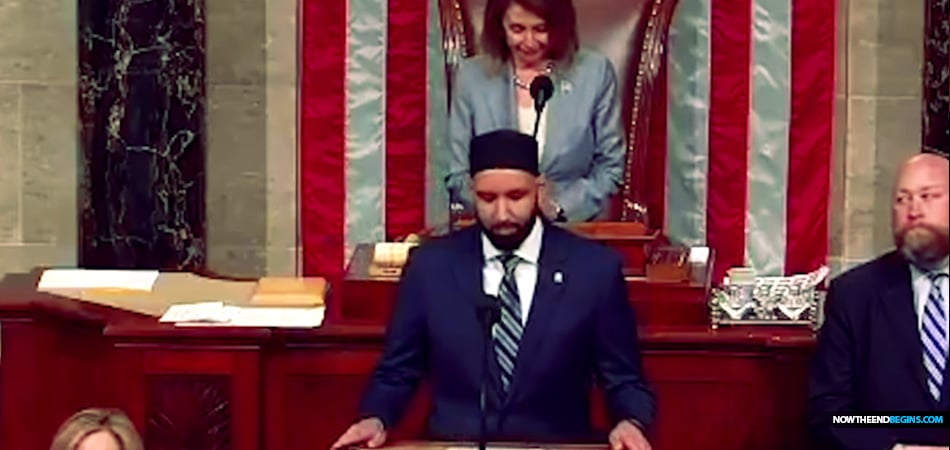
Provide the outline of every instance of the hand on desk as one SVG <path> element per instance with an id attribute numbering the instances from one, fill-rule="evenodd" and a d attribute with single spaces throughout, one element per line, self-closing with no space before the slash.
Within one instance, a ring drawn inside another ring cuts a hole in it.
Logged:
<path id="1" fill-rule="evenodd" d="M 376 417 L 364 419 L 350 426 L 332 446 L 331 450 L 345 449 L 351 447 L 364 446 L 370 448 L 376 448 L 382 446 L 386 440 L 386 432 L 383 423 Z"/>
<path id="2" fill-rule="evenodd" d="M 623 420 L 616 425 L 609 435 L 609 442 L 612 450 L 651 450 L 651 446 L 639 427 L 629 420 Z"/>

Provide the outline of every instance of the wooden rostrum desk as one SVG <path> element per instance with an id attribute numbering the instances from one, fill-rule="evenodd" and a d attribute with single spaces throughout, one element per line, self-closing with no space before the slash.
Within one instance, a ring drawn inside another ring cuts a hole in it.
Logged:
<path id="1" fill-rule="evenodd" d="M 127 411 L 143 435 L 149 450 L 257 449 L 280 450 L 326 449 L 355 417 L 357 404 L 382 348 L 394 280 L 359 280 L 349 274 L 342 287 L 331 294 L 326 322 L 321 328 L 304 330 L 252 328 L 178 327 L 158 323 L 154 315 L 35 292 L 36 274 L 9 276 L 0 285 L 0 450 L 46 450 L 58 425 L 75 411 L 88 406 L 113 406 Z M 633 305 L 641 312 L 640 332 L 646 375 L 658 397 L 658 414 L 654 444 L 657 450 L 806 449 L 804 420 L 808 363 L 815 341 L 810 329 L 758 327 L 709 329 L 704 320 L 693 324 L 678 314 L 695 307 L 689 286 L 655 286 L 635 276 L 628 280 Z M 401 425 L 390 434 L 392 443 L 410 442 L 421 437 L 429 398 L 424 385 Z M 595 391 L 595 423 L 608 429 L 600 394 Z"/>

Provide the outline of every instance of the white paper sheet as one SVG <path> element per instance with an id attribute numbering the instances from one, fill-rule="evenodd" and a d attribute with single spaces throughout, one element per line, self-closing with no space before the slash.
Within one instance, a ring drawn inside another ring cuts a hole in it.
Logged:
<path id="1" fill-rule="evenodd" d="M 303 308 L 263 307 L 229 307 L 234 309 L 231 316 L 230 326 L 261 327 L 280 327 L 303 328 L 313 328 L 321 325 L 324 317 L 325 307 Z"/>
<path id="2" fill-rule="evenodd" d="M 203 302 L 199 303 L 183 304 L 172 305 L 159 320 L 159 322 L 167 323 L 186 322 L 218 322 L 227 323 L 230 319 L 228 316 L 223 302 Z"/>
<path id="3" fill-rule="evenodd" d="M 177 326 L 213 326 L 246 327 L 305 328 L 319 327 L 323 322 L 325 311 L 325 306 L 306 308 L 278 307 L 243 307 L 226 305 L 221 302 L 205 302 L 201 303 L 172 305 L 159 321 L 173 323 Z"/>
<path id="4" fill-rule="evenodd" d="M 689 263 L 707 263 L 709 259 L 710 253 L 709 247 L 691 247 L 689 254 Z"/>
<path id="5" fill-rule="evenodd" d="M 36 289 L 42 291 L 60 289 L 123 289 L 143 291 L 151 291 L 159 275 L 159 271 L 153 270 L 102 270 L 80 269 L 50 269 L 43 272 Z"/>

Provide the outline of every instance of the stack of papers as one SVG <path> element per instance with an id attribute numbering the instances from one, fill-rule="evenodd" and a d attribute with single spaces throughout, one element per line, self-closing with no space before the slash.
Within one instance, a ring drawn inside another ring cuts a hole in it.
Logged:
<path id="1" fill-rule="evenodd" d="M 323 323 L 325 306 L 301 308 L 285 307 L 245 307 L 228 305 L 222 302 L 203 302 L 199 303 L 172 305 L 158 321 L 165 323 L 173 323 L 177 326 L 220 326 L 243 327 L 317 328 Z"/>

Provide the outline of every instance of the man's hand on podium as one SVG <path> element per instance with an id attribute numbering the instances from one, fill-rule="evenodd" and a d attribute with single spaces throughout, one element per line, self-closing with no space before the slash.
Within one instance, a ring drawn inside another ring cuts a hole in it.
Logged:
<path id="1" fill-rule="evenodd" d="M 609 442 L 612 450 L 651 450 L 651 446 L 639 427 L 629 420 L 623 420 L 616 425 L 609 435 Z"/>
<path id="2" fill-rule="evenodd" d="M 387 435 L 383 424 L 380 419 L 373 417 L 364 419 L 350 426 L 336 442 L 332 445 L 331 450 L 337 450 L 355 447 L 364 446 L 368 448 L 376 448 L 381 446 L 385 443 Z"/>

